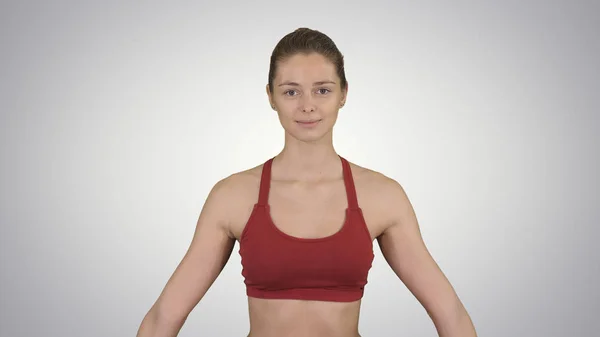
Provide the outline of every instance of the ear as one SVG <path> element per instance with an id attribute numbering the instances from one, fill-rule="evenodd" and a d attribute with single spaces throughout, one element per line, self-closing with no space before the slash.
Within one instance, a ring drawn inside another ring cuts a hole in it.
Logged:
<path id="1" fill-rule="evenodd" d="M 346 83 L 346 87 L 343 91 L 342 94 L 342 98 L 340 104 L 340 108 L 344 106 L 346 102 L 348 91 L 348 83 Z"/>
<path id="2" fill-rule="evenodd" d="M 272 95 L 270 89 L 268 82 L 265 88 L 266 92 L 268 97 L 269 103 L 273 110 L 275 110 L 275 105 L 273 101 Z"/>

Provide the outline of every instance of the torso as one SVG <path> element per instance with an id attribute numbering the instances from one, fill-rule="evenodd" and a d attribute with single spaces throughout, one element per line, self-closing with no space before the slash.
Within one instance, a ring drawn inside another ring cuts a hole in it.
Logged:
<path id="1" fill-rule="evenodd" d="M 271 178 L 268 202 L 270 206 L 270 215 L 277 229 L 287 235 L 300 238 L 323 238 L 336 234 L 344 224 L 348 205 L 346 190 L 341 172 L 338 178 L 309 184 L 279 180 L 275 173 Z M 249 337 L 289 336 L 294 337 L 359 337 L 358 326 L 360 299 L 351 302 L 312 301 L 279 299 L 276 300 L 248 297 L 251 330 Z M 362 211 L 371 242 L 381 234 L 389 226 L 381 191 L 387 180 L 386 176 L 351 163 L 351 170 L 355 185 L 358 202 Z M 258 198 L 263 164 L 249 170 L 235 174 L 231 178 L 236 180 L 236 194 L 234 202 L 238 206 L 229 219 L 230 236 L 240 241 Z"/>

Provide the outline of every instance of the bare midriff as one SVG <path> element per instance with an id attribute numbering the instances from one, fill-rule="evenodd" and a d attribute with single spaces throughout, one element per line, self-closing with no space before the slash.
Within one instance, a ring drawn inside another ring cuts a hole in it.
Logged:
<path id="1" fill-rule="evenodd" d="M 247 337 L 360 337 L 358 325 L 360 306 L 360 301 L 350 302 L 328 302 L 318 301 L 261 299 L 249 297 L 250 333 Z"/>

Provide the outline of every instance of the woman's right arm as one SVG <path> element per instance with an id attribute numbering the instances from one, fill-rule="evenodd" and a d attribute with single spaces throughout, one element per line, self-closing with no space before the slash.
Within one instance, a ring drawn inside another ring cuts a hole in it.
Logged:
<path id="1" fill-rule="evenodd" d="M 189 247 L 186 253 L 170 278 L 156 301 L 144 317 L 138 330 L 137 337 L 176 337 L 181 329 L 192 309 L 197 305 L 221 272 L 229 258 L 236 240 L 231 235 L 229 229 L 229 219 L 232 188 L 230 180 L 227 178 L 220 181 L 213 187 L 208 196 L 197 221 L 195 232 Z"/>

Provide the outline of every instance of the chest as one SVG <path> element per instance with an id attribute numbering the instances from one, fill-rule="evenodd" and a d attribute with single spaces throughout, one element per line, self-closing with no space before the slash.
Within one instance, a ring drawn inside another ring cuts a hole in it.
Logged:
<path id="1" fill-rule="evenodd" d="M 347 219 L 348 198 L 342 181 L 332 183 L 301 187 L 283 183 L 273 182 L 268 200 L 269 206 L 269 216 L 275 227 L 283 233 L 293 237 L 310 239 L 327 237 L 333 235 L 342 229 Z M 385 229 L 388 222 L 383 204 L 376 194 L 357 184 L 358 202 L 365 220 L 365 224 L 372 240 L 379 236 Z M 246 226 L 256 202 L 255 198 L 250 198 L 238 206 L 238 211 L 232 215 L 231 230 L 234 236 L 239 240 Z M 250 195 L 258 194 L 258 190 Z"/>
<path id="2" fill-rule="evenodd" d="M 363 286 L 374 257 L 371 237 L 366 229 L 364 220 L 360 209 L 347 209 L 339 229 L 329 235 L 321 235 L 317 237 L 305 237 L 293 236 L 276 227 L 270 216 L 270 207 L 266 205 L 256 205 L 241 239 L 239 252 L 242 259 L 243 273 L 247 285 L 264 289 L 297 289 L 318 288 L 325 289 Z"/>
<path id="3" fill-rule="evenodd" d="M 342 182 L 316 184 L 311 186 L 295 186 L 294 184 L 274 183 L 269 199 L 269 216 L 277 229 L 293 237 L 313 239 L 330 236 L 340 231 L 346 221 L 348 204 L 343 184 Z"/>

